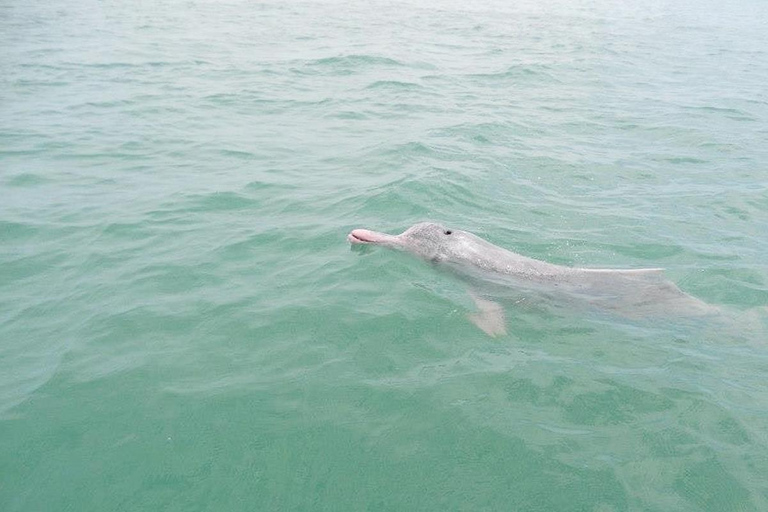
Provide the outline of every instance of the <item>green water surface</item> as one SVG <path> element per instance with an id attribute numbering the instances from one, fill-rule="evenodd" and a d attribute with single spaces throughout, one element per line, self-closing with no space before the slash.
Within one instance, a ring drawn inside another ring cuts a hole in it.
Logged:
<path id="1" fill-rule="evenodd" d="M 768 4 L 759 0 L 614 2 L 606 0 L 282 2 L 160 0 L 155 2 L 0 0 L 0 511 L 100 511 L 763 511 L 768 510 L 768 349 L 762 307 L 768 302 Z M 344 237 L 356 226 L 394 233 L 427 218 L 468 230 L 527 256 L 559 264 L 604 267 L 663 267 L 680 288 L 728 312 L 728 324 L 648 322 L 505 304 L 508 335 L 491 339 L 466 319 L 473 306 L 461 283 L 406 255 L 380 250 L 351 251 Z"/>

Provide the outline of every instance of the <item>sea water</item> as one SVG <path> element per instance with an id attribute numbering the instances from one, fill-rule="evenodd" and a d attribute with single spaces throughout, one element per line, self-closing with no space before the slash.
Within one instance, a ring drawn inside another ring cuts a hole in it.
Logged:
<path id="1" fill-rule="evenodd" d="M 385 511 L 768 511 L 768 346 L 759 307 L 768 304 L 768 8 L 761 0 L 632 2 L 600 0 L 288 2 L 158 0 L 154 1 L 0 1 L 0 511 L 272 510 Z M 728 329 L 646 322 L 505 304 L 508 335 L 491 339 L 466 319 L 474 305 L 459 282 L 406 255 L 382 250 L 351 251 L 344 236 L 356 226 L 394 233 L 426 218 L 467 230 L 527 256 L 563 265 L 627 268 L 660 267 L 685 291 L 730 313 Z"/>

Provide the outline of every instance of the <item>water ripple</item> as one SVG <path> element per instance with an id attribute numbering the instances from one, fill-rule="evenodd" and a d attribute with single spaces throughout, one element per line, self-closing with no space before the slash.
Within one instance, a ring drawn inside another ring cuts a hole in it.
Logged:
<path id="1" fill-rule="evenodd" d="M 766 311 L 768 300 L 768 180 L 765 4 L 746 0 L 733 4 L 496 1 L 407 5 L 401 2 L 170 2 L 102 6 L 31 1 L 0 5 L 2 100 L 0 104 L 0 457 L 2 510 L 114 509 L 449 510 L 768 510 L 764 475 L 768 473 Z M 396 233 L 425 218 L 464 228 L 527 256 L 568 265 L 619 267 L 663 266 L 680 287 L 725 311 L 719 322 L 634 322 L 525 302 L 505 304 L 509 336 L 490 340 L 467 319 L 475 307 L 463 284 L 400 252 L 350 248 L 344 237 L 356 226 Z"/>

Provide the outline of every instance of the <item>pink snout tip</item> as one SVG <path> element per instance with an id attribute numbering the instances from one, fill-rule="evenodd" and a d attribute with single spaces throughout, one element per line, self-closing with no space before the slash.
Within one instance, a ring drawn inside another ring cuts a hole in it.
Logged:
<path id="1" fill-rule="evenodd" d="M 376 241 L 375 233 L 371 231 L 364 229 L 355 229 L 348 234 L 347 239 L 350 243 L 354 244 L 358 244 L 373 243 Z"/>
<path id="2" fill-rule="evenodd" d="M 390 246 L 399 245 L 399 240 L 398 236 L 378 232 L 365 229 L 354 229 L 347 237 L 348 241 L 353 244 L 381 244 Z"/>

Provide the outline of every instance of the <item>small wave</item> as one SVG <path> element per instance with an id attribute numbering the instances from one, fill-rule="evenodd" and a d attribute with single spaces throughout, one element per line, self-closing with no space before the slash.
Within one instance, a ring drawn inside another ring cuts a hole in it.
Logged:
<path id="1" fill-rule="evenodd" d="M 250 198 L 234 192 L 215 192 L 202 195 L 196 195 L 189 197 L 190 206 L 187 211 L 202 212 L 225 211 L 246 209 L 257 205 L 256 201 Z"/>
<path id="2" fill-rule="evenodd" d="M 117 241 L 124 240 L 134 240 L 145 239 L 151 234 L 149 227 L 140 222 L 111 222 L 104 225 L 100 230 L 99 237 L 103 237 L 112 238 Z"/>
<path id="3" fill-rule="evenodd" d="M 70 106 L 67 110 L 75 111 L 87 108 L 105 109 L 132 106 L 136 104 L 135 100 L 123 99 L 117 99 L 119 100 L 97 101 L 89 101 Z"/>
<path id="4" fill-rule="evenodd" d="M 61 64 L 67 67 L 80 69 L 81 68 L 90 68 L 103 70 L 114 69 L 128 69 L 140 67 L 142 64 L 123 62 L 97 63 L 91 63 L 75 62 L 65 61 Z"/>
<path id="5" fill-rule="evenodd" d="M 75 68 L 88 68 L 100 70 L 111 70 L 144 68 L 149 67 L 155 68 L 187 65 L 191 63 L 197 64 L 202 61 L 194 60 L 196 61 L 151 61 L 129 62 L 107 62 L 99 63 L 64 62 L 63 65 Z"/>
<path id="6" fill-rule="evenodd" d="M 34 227 L 27 224 L 9 221 L 0 221 L 0 241 L 5 242 L 16 241 L 26 239 L 36 234 L 38 230 Z"/>
<path id="7" fill-rule="evenodd" d="M 693 106 L 685 107 L 685 110 L 692 112 L 699 112 L 711 115 L 719 115 L 732 120 L 752 122 L 757 121 L 758 119 L 746 111 L 740 109 L 727 107 L 720 107 L 709 105 L 705 105 L 703 106 Z"/>
<path id="8" fill-rule="evenodd" d="M 230 157 L 246 160 L 251 160 L 259 158 L 258 154 L 247 151 L 239 150 L 223 149 L 218 152 L 223 156 Z"/>
<path id="9" fill-rule="evenodd" d="M 50 347 L 36 351 L 34 355 L 21 353 L 12 355 L 5 351 L 4 356 L 4 362 L 8 365 L 0 375 L 0 421 L 19 417 L 10 411 L 26 401 L 40 388 L 50 381 L 56 373 L 64 356 L 65 350 L 60 347 Z"/>
<path id="10" fill-rule="evenodd" d="M 311 66 L 336 66 L 353 67 L 376 66 L 404 66 L 404 64 L 396 60 L 390 58 L 370 55 L 351 54 L 351 55 L 331 57 L 314 60 L 306 63 Z"/>
<path id="11" fill-rule="evenodd" d="M 510 122 L 503 123 L 491 122 L 486 122 L 482 123 L 464 123 L 446 127 L 433 131 L 434 135 L 441 137 L 456 137 L 466 139 L 485 144 L 502 141 L 507 144 L 511 138 L 517 134 L 523 132 L 528 134 L 533 131 L 530 127 Z"/>
<path id="12" fill-rule="evenodd" d="M 515 79 L 546 79 L 548 82 L 561 83 L 561 80 L 557 78 L 555 74 L 553 74 L 548 66 L 538 65 L 522 65 L 520 66 L 513 66 L 504 71 L 493 73 L 489 73 L 471 74 L 467 75 L 469 78 L 492 81 Z"/>
<path id="13" fill-rule="evenodd" d="M 138 286 L 148 286 L 151 291 L 156 294 L 185 294 L 196 290 L 205 289 L 209 290 L 216 286 L 221 284 L 221 279 L 213 273 L 209 267 L 203 264 L 195 265 L 169 264 L 160 264 L 156 265 L 148 265 L 132 276 L 132 282 Z"/>
<path id="14" fill-rule="evenodd" d="M 14 85 L 19 86 L 51 87 L 57 87 L 70 85 L 70 82 L 60 81 L 43 80 L 29 79 L 18 79 L 13 82 Z"/>
<path id="15" fill-rule="evenodd" d="M 662 160 L 673 164 L 677 165 L 684 164 L 704 164 L 708 161 L 693 157 L 669 157 Z"/>
<path id="16" fill-rule="evenodd" d="M 411 82 L 405 82 L 393 80 L 381 80 L 372 83 L 365 87 L 365 89 L 373 90 L 384 89 L 409 90 L 420 89 L 424 89 L 424 87 L 418 84 Z"/>
<path id="17" fill-rule="evenodd" d="M 391 155 L 425 155 L 433 153 L 434 151 L 431 147 L 421 142 L 410 142 L 398 145 L 384 152 Z"/>
<path id="18" fill-rule="evenodd" d="M 339 111 L 328 114 L 326 117 L 331 118 L 350 120 L 364 120 L 370 117 L 361 112 L 351 111 Z"/>
<path id="19" fill-rule="evenodd" d="M 22 173 L 11 177 L 6 182 L 7 185 L 13 187 L 27 187 L 34 186 L 46 183 L 50 180 L 40 174 L 30 173 Z"/>

